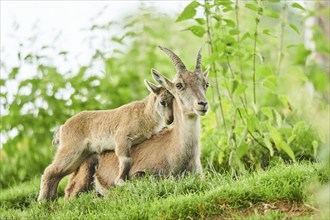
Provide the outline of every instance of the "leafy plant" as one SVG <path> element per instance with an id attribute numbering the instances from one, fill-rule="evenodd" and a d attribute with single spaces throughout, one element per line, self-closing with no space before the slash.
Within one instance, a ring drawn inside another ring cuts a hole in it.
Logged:
<path id="1" fill-rule="evenodd" d="M 188 27 L 183 30 L 190 30 L 197 38 L 205 37 L 209 48 L 209 58 L 203 62 L 211 67 L 211 79 L 212 89 L 210 97 L 213 111 L 203 122 L 204 133 L 202 137 L 204 162 L 218 169 L 231 169 L 235 173 L 248 169 L 265 167 L 272 160 L 279 160 L 294 161 L 304 159 L 313 160 L 317 158 L 318 147 L 322 142 L 317 133 L 308 121 L 302 119 L 302 115 L 299 106 L 294 106 L 296 97 L 288 94 L 293 91 L 290 87 L 293 83 L 297 84 L 294 89 L 303 87 L 311 82 L 305 75 L 316 77 L 315 72 L 310 69 L 319 65 L 307 63 L 311 51 L 305 48 L 303 39 L 300 34 L 304 28 L 301 24 L 306 15 L 301 15 L 288 23 L 293 14 L 297 15 L 296 9 L 305 11 L 304 7 L 297 3 L 289 4 L 288 2 L 259 0 L 246 2 L 225 0 L 215 1 L 200 2 L 194 1 L 189 4 L 178 17 L 177 22 L 185 22 Z M 324 91 L 329 91 L 329 83 L 322 82 L 313 85 L 317 88 L 315 96 L 325 95 Z M 316 76 L 329 80 L 326 73 L 318 69 L 320 73 Z M 324 102 L 320 100 L 317 104 L 322 106 Z M 204 13 L 196 13 L 197 10 Z M 318 86 L 324 88 L 319 90 Z M 198 26 L 192 23 L 197 22 Z"/>

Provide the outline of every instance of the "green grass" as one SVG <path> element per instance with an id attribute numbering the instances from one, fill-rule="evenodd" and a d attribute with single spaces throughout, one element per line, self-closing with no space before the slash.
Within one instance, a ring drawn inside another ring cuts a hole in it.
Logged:
<path id="1" fill-rule="evenodd" d="M 310 191 L 310 186 L 323 184 L 328 181 L 328 175 L 319 164 L 299 164 L 287 165 L 281 164 L 267 170 L 244 175 L 235 180 L 228 175 L 213 173 L 206 173 L 205 178 L 201 180 L 194 176 L 188 176 L 182 179 L 172 179 L 158 180 L 150 176 L 142 180 L 132 180 L 123 188 L 112 188 L 105 197 L 99 197 L 93 192 L 84 194 L 66 203 L 61 197 L 58 201 L 38 203 L 36 201 L 39 188 L 39 178 L 2 190 L 0 198 L 1 205 L 0 212 L 1 219 L 181 219 L 188 218 L 199 219 L 203 218 L 278 219 L 296 217 L 303 219 L 309 219 L 316 214 L 313 207 L 313 195 Z M 60 196 L 63 196 L 64 181 L 60 187 Z"/>

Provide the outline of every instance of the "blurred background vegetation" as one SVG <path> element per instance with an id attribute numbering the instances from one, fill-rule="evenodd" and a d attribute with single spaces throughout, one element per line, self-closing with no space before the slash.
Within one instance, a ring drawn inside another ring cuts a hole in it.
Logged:
<path id="1" fill-rule="evenodd" d="M 231 172 L 234 177 L 245 171 L 262 169 L 279 161 L 292 162 L 304 160 L 319 161 L 321 155 L 329 162 L 329 4 L 325 1 L 304 3 L 291 1 L 263 0 L 254 1 L 220 0 L 218 1 L 193 1 L 183 8 L 181 14 L 173 17 L 164 14 L 154 8 L 142 4 L 139 10 L 116 23 L 109 21 L 102 24 L 91 24 L 87 31 L 91 37 L 87 40 L 90 45 L 97 41 L 104 42 L 103 46 L 93 47 L 94 54 L 88 65 L 65 70 L 48 54 L 55 54 L 65 62 L 69 62 L 70 52 L 60 50 L 52 45 L 41 45 L 37 50 L 31 51 L 27 43 L 17 42 L 20 46 L 17 52 L 18 65 L 13 67 L 8 65 L 4 56 L 1 60 L 0 98 L 2 107 L 1 117 L 0 186 L 4 188 L 29 179 L 36 175 L 41 175 L 44 169 L 51 161 L 55 151 L 51 144 L 54 128 L 64 123 L 69 117 L 83 110 L 112 109 L 134 100 L 142 99 L 148 92 L 143 83 L 144 78 L 151 80 L 150 68 L 155 68 L 172 79 L 176 71 L 170 61 L 156 46 L 162 45 L 172 49 L 182 58 L 188 68 L 193 68 L 199 47 L 206 43 L 203 59 L 203 68 L 210 67 L 210 88 L 207 95 L 212 109 L 202 120 L 202 162 L 205 168 L 210 168 L 222 172 Z M 120 30 L 121 34 L 101 39 L 99 33 L 110 33 L 113 29 Z M 21 78 L 20 74 L 28 67 L 30 72 L 29 77 Z M 10 91 L 12 82 L 18 83 L 18 90 Z M 39 41 L 37 37 L 30 41 Z"/>

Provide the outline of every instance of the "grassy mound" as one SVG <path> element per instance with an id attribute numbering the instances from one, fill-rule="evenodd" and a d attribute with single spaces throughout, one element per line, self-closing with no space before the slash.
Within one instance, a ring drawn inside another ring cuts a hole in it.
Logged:
<path id="1" fill-rule="evenodd" d="M 319 214 L 314 206 L 312 188 L 328 181 L 328 175 L 319 164 L 301 164 L 285 165 L 281 164 L 267 170 L 243 175 L 235 180 L 228 175 L 222 175 L 210 172 L 205 174 L 205 178 L 201 180 L 194 176 L 188 176 L 181 179 L 172 178 L 163 180 L 156 179 L 151 176 L 144 179 L 131 181 L 123 188 L 116 187 L 111 189 L 105 197 L 98 197 L 94 192 L 86 193 L 68 202 L 64 202 L 62 197 L 58 201 L 40 203 L 36 202 L 39 186 L 39 178 L 21 184 L 2 191 L 0 198 L 1 206 L 0 211 L 2 219 L 147 219 L 222 218 L 244 218 L 251 219 L 303 217 L 307 219 Z M 59 195 L 63 197 L 63 189 L 66 181 L 62 181 Z"/>

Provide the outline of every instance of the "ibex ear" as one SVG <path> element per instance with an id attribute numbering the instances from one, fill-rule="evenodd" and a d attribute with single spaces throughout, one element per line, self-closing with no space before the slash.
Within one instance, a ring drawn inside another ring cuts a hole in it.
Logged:
<path id="1" fill-rule="evenodd" d="M 203 75 L 206 79 L 208 77 L 210 68 L 209 67 L 203 72 Z"/>
<path id="2" fill-rule="evenodd" d="M 152 83 L 146 80 L 144 80 L 144 83 L 149 91 L 153 93 L 158 94 L 160 93 L 160 87 L 158 87 Z"/>
<path id="3" fill-rule="evenodd" d="M 162 86 L 169 90 L 171 90 L 173 88 L 173 84 L 170 80 L 165 77 L 160 73 L 157 70 L 153 69 L 152 70 L 152 75 L 155 80 Z"/>

